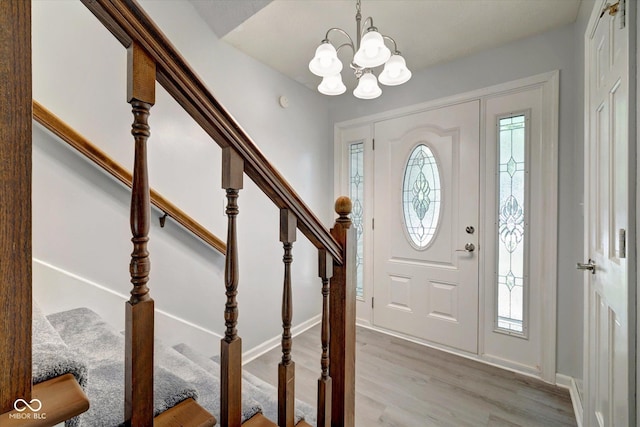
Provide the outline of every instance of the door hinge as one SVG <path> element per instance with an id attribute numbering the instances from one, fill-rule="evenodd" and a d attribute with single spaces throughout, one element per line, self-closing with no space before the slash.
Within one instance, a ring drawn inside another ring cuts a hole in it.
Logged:
<path id="1" fill-rule="evenodd" d="M 612 4 L 608 3 L 606 4 L 601 12 L 600 17 L 601 18 L 608 12 L 609 15 L 613 17 L 620 12 L 619 29 L 624 29 L 626 25 L 626 0 L 620 0 L 617 2 Z"/>
<path id="2" fill-rule="evenodd" d="M 624 229 L 619 229 L 618 237 L 619 243 L 619 258 L 622 259 L 626 258 L 626 230 Z"/>
<path id="3" fill-rule="evenodd" d="M 374 297 L 372 297 L 371 300 L 371 307 L 373 310 L 374 306 Z"/>
<path id="4" fill-rule="evenodd" d="M 375 220 L 376 219 L 372 218 L 372 230 L 376 229 L 375 228 Z"/>
<path id="5" fill-rule="evenodd" d="M 373 138 L 372 141 L 372 150 L 375 150 L 375 138 Z"/>

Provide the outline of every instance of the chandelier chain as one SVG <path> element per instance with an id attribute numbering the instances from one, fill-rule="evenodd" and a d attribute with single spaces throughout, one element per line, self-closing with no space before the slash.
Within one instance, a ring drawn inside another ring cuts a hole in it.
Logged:
<path id="1" fill-rule="evenodd" d="M 361 0 L 357 0 L 356 9 L 358 14 L 362 13 L 361 12 Z"/>

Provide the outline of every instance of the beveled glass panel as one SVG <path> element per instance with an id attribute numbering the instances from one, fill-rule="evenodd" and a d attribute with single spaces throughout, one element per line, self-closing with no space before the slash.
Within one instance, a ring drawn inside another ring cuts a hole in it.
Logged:
<path id="1" fill-rule="evenodd" d="M 525 258 L 526 235 L 525 208 L 526 160 L 525 115 L 511 117 L 499 119 L 498 214 L 498 230 L 497 241 L 498 245 L 497 302 L 497 328 L 519 334 L 524 333 L 524 313 L 526 293 Z"/>
<path id="2" fill-rule="evenodd" d="M 441 200 L 440 173 L 437 162 L 430 148 L 424 144 L 420 144 L 411 151 L 404 173 L 402 196 L 402 204 L 404 223 L 409 240 L 413 247 L 420 250 L 425 249 L 432 240 L 436 232 L 439 220 Z"/>
<path id="3" fill-rule="evenodd" d="M 352 212 L 351 217 L 352 223 L 356 231 L 356 297 L 363 298 L 363 260 L 364 248 L 363 235 L 364 203 L 364 142 L 354 143 L 349 145 L 349 174 L 350 178 L 349 185 L 349 196 L 352 202 Z"/>

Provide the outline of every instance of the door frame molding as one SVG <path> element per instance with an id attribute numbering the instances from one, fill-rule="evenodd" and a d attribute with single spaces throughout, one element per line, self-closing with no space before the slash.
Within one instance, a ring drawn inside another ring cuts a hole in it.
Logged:
<path id="1" fill-rule="evenodd" d="M 545 105 L 549 105 L 549 109 L 545 109 L 545 119 L 550 126 L 545 131 L 549 149 L 546 154 L 544 165 L 548 166 L 542 178 L 548 191 L 544 200 L 544 236 L 550 236 L 544 240 L 544 253 L 542 257 L 541 288 L 542 305 L 546 313 L 541 320 L 541 359 L 542 365 L 539 373 L 533 373 L 522 369 L 516 365 L 508 365 L 484 358 L 481 353 L 474 355 L 449 349 L 394 332 L 372 326 L 370 307 L 366 317 L 356 319 L 359 325 L 377 330 L 487 363 L 538 377 L 550 383 L 556 383 L 557 294 L 557 240 L 558 200 L 559 73 L 559 69 L 528 77 L 468 92 L 340 122 L 334 123 L 334 195 L 338 196 L 347 190 L 348 170 L 345 166 L 343 155 L 345 146 L 349 141 L 343 141 L 342 133 L 357 128 L 368 128 L 370 139 L 373 124 L 378 121 L 387 120 L 473 100 L 480 100 L 480 177 L 482 186 L 485 169 L 486 151 L 485 142 L 484 99 L 498 95 L 503 95 L 530 87 L 541 86 L 545 88 Z M 479 277 L 479 328 L 483 325 L 486 313 L 484 269 L 481 261 Z M 479 338 L 480 351 L 484 340 L 484 332 L 479 330 Z M 480 205 L 480 224 L 484 218 L 484 205 Z M 372 260 L 365 258 L 365 280 L 367 264 L 371 264 Z M 372 284 L 365 281 L 365 295 Z M 371 227 L 366 227 L 365 232 L 371 233 Z M 488 237 L 482 234 L 480 242 Z"/>

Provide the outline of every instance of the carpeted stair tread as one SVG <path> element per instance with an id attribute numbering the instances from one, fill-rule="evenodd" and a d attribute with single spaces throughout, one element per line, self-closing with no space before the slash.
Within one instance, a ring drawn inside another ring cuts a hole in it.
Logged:
<path id="1" fill-rule="evenodd" d="M 216 425 L 216 420 L 213 415 L 208 412 L 191 398 L 183 401 L 177 405 L 154 418 L 153 427 L 170 427 L 187 426 L 210 427 Z"/>
<path id="2" fill-rule="evenodd" d="M 277 424 L 268 419 L 261 414 L 258 414 L 243 424 L 243 427 L 278 427 Z"/>
<path id="3" fill-rule="evenodd" d="M 80 386 L 85 388 L 87 380 L 87 366 L 74 352 L 70 351 L 68 347 L 58 333 L 45 316 L 37 304 L 33 302 L 32 329 L 32 369 L 33 383 L 36 384 L 66 374 L 72 374 L 76 379 Z"/>
<path id="4" fill-rule="evenodd" d="M 277 388 L 246 371 L 243 371 L 243 382 L 242 384 L 243 396 L 249 395 L 261 404 L 263 415 L 268 419 L 273 420 L 277 420 L 278 403 L 277 398 Z M 220 373 L 220 366 L 216 359 L 218 357 L 208 358 L 203 356 L 192 348 L 185 344 L 179 344 L 173 347 L 179 352 L 209 372 Z M 311 424 L 315 424 L 315 412 L 314 408 L 302 401 L 296 399 L 295 424 L 304 419 Z"/>
<path id="5" fill-rule="evenodd" d="M 207 366 L 203 367 L 173 348 L 160 345 L 156 342 L 155 352 L 156 354 L 156 364 L 169 370 L 187 382 L 197 390 L 199 396 L 197 400 L 200 405 L 214 415 L 216 419 L 220 419 L 220 384 L 219 375 L 220 369 L 219 365 Z M 242 420 L 243 422 L 263 410 L 260 404 L 250 393 L 244 392 L 242 402 Z"/>
<path id="6" fill-rule="evenodd" d="M 124 422 L 124 337 L 114 330 L 95 313 L 87 308 L 79 308 L 73 310 L 49 315 L 48 319 L 71 351 L 86 362 L 88 369 L 86 392 L 91 404 L 90 409 L 79 417 L 79 426 L 118 426 Z M 154 415 L 161 413 L 188 398 L 198 398 L 195 389 L 186 382 L 164 368 L 156 367 L 154 371 Z"/>
<path id="7" fill-rule="evenodd" d="M 48 380 L 43 381 L 33 386 L 31 397 L 40 401 L 43 409 L 40 417 L 31 417 L 23 418 L 25 408 L 20 408 L 20 410 L 14 410 L 0 414 L 0 426 L 41 427 L 45 427 L 64 422 L 69 426 L 69 420 L 77 420 L 77 418 L 73 418 L 85 411 L 89 408 L 89 401 L 75 378 L 72 374 L 68 373 Z"/>

